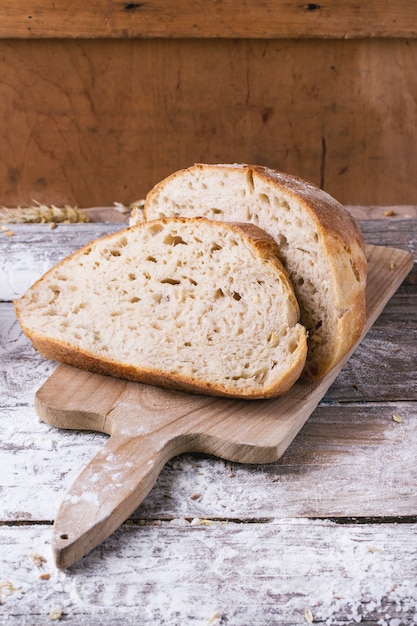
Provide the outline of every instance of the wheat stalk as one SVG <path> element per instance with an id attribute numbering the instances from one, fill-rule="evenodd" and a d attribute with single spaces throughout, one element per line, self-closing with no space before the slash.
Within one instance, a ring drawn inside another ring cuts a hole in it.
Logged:
<path id="1" fill-rule="evenodd" d="M 12 208 L 0 207 L 0 223 L 4 224 L 23 223 L 72 223 L 89 222 L 89 217 L 82 211 L 75 207 L 67 206 L 59 208 L 53 205 L 47 205 L 36 202 L 34 206 L 21 208 L 22 207 Z"/>

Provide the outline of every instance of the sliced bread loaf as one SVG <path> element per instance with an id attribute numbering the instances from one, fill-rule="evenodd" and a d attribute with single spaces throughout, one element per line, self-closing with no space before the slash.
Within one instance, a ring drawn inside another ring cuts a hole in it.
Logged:
<path id="1" fill-rule="evenodd" d="M 331 196 L 304 180 L 263 167 L 240 164 L 224 164 L 216 165 L 199 164 L 175 173 L 155 186 L 147 196 L 144 211 L 137 209 L 132 215 L 131 224 L 166 216 L 204 216 L 214 220 L 248 222 L 258 225 L 272 236 L 278 244 L 280 257 L 290 276 L 301 310 L 301 321 L 308 330 L 308 353 L 304 376 L 314 379 L 320 378 L 349 351 L 360 335 L 365 319 L 365 291 L 367 268 L 362 235 L 350 213 Z"/>
<path id="2" fill-rule="evenodd" d="M 266 398 L 282 394 L 296 381 L 302 370 L 307 353 L 305 328 L 299 324 L 299 308 L 287 274 L 277 256 L 277 247 L 273 239 L 254 225 L 227 224 L 203 219 L 171 218 L 147 222 L 95 241 L 76 252 L 50 270 L 15 303 L 16 313 L 23 330 L 41 354 L 49 358 L 90 370 L 136 381 L 203 393 L 244 398 Z"/>

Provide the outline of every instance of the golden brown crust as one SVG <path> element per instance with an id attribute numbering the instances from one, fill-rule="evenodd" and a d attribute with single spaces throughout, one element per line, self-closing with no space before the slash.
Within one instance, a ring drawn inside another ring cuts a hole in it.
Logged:
<path id="1" fill-rule="evenodd" d="M 245 393 L 231 392 L 227 385 L 216 385 L 203 381 L 197 384 L 188 377 L 171 375 L 159 370 L 149 370 L 139 369 L 132 366 L 103 359 L 86 352 L 28 331 L 24 333 L 31 339 L 35 348 L 43 357 L 80 368 L 88 371 L 141 383 L 153 385 L 175 390 L 200 394 L 249 400 L 274 398 L 283 394 L 298 380 L 302 371 L 306 353 L 306 344 L 299 344 L 299 358 L 293 367 L 286 372 L 286 376 L 281 379 L 280 384 L 266 388 L 261 392 L 249 390 Z"/>

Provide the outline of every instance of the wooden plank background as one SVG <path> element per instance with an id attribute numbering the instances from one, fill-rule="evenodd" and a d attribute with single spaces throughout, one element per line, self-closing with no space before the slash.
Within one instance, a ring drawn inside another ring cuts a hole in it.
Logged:
<path id="1" fill-rule="evenodd" d="M 211 3 L 158 0 L 141 3 L 127 3 L 104 0 L 65 3 L 0 0 L 0 206 L 27 206 L 35 201 L 84 207 L 110 205 L 117 201 L 128 204 L 144 196 L 155 183 L 175 170 L 199 162 L 247 162 L 271 166 L 311 180 L 346 204 L 376 205 L 417 204 L 417 71 L 417 6 L 412 0 L 389 1 L 300 3 L 266 0 L 262 2 L 227 0 Z"/>
<path id="2" fill-rule="evenodd" d="M 387 0 L 368 0 L 362 3 L 355 0 L 322 0 L 312 3 L 281 0 L 265 0 L 258 2 L 251 0 L 224 0 L 217 2 L 178 0 L 149 0 L 145 2 L 122 2 L 115 0 L 56 2 L 49 0 L 39 0 L 35 2 L 28 0 L 0 0 L 0 37 L 68 37 L 72 38 L 169 37 L 258 38 L 325 37 L 347 38 L 358 37 L 415 37 L 417 33 L 416 8 L 414 0 L 398 0 L 394 3 Z"/>
<path id="3" fill-rule="evenodd" d="M 0 85 L 2 101 L 0 112 L 0 204 L 8 206 L 29 205 L 34 201 L 82 206 L 111 205 L 116 201 L 130 203 L 143 196 L 160 178 L 195 162 L 248 162 L 268 165 L 310 179 L 343 202 L 351 204 L 417 204 L 417 98 L 417 40 L 364 39 L 351 41 L 241 40 L 8 40 L 0 42 Z"/>

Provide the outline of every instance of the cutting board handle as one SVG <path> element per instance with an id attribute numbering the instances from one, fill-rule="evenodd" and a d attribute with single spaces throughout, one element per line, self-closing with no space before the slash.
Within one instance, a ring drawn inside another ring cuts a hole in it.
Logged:
<path id="1" fill-rule="evenodd" d="M 69 567 L 103 541 L 131 515 L 151 490 L 166 462 L 178 453 L 178 443 L 171 439 L 164 440 L 159 437 L 141 435 L 134 437 L 116 433 L 111 436 L 104 447 L 99 451 L 77 478 L 63 500 L 54 523 L 52 546 L 57 566 L 62 569 Z"/>

